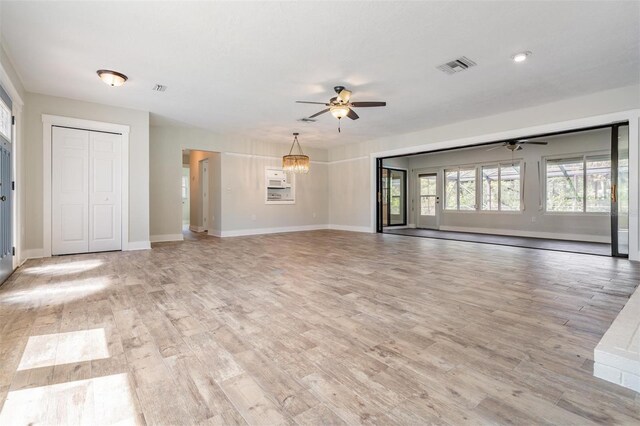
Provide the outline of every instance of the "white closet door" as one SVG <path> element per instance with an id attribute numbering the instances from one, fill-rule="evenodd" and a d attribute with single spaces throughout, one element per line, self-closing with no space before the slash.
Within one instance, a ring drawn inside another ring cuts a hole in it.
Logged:
<path id="1" fill-rule="evenodd" d="M 52 134 L 52 254 L 56 255 L 87 252 L 89 248 L 89 214 L 88 210 L 89 184 L 89 132 L 82 130 L 53 127 Z"/>
<path id="2" fill-rule="evenodd" d="M 90 161 L 89 174 L 89 251 L 93 252 L 117 250 L 121 250 L 122 245 L 121 234 L 121 135 L 95 132 L 89 132 L 89 157 Z"/>

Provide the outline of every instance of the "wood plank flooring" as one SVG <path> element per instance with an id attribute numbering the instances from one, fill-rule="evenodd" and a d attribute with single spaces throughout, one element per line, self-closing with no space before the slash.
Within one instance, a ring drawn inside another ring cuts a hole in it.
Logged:
<path id="1" fill-rule="evenodd" d="M 90 254 L 29 261 L 0 288 L 0 424 L 63 423 L 107 424 L 113 422 L 140 424 L 547 424 L 639 424 L 640 398 L 636 393 L 592 377 L 593 349 L 640 281 L 640 265 L 621 259 L 452 241 L 332 231 L 315 231 L 228 239 L 189 237 L 185 242 L 157 244 L 149 251 Z"/>

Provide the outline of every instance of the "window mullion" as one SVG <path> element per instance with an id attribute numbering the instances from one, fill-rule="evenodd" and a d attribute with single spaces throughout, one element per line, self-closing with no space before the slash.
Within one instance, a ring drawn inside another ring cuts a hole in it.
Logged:
<path id="1" fill-rule="evenodd" d="M 586 210 L 587 200 L 587 170 L 586 155 L 584 155 L 583 158 L 583 213 L 586 213 L 587 209 Z"/>
<path id="2" fill-rule="evenodd" d="M 497 167 L 498 169 L 498 211 L 501 211 L 501 166 L 499 163 Z"/>
<path id="3" fill-rule="evenodd" d="M 460 211 L 460 171 L 458 168 L 457 172 L 456 187 L 456 195 L 457 203 L 456 210 Z"/>

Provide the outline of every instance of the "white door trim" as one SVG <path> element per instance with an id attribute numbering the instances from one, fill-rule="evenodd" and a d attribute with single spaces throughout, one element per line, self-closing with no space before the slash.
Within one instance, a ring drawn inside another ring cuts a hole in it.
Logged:
<path id="1" fill-rule="evenodd" d="M 391 156 L 412 154 L 484 143 L 489 141 L 520 138 L 532 135 L 578 129 L 624 121 L 629 121 L 629 260 L 640 261 L 640 119 L 640 109 L 624 111 L 540 125 L 524 128 L 437 142 L 385 151 L 370 153 L 370 183 L 371 187 L 370 196 L 370 222 L 369 229 L 371 233 L 376 233 L 376 169 L 377 159 Z"/>
<path id="2" fill-rule="evenodd" d="M 130 127 L 125 125 L 59 116 L 42 114 L 43 128 L 43 188 L 43 257 L 51 257 L 52 247 L 52 196 L 51 192 L 52 178 L 52 126 L 68 127 L 92 131 L 102 131 L 121 134 L 122 152 L 121 182 L 122 188 L 122 224 L 121 228 L 122 238 L 122 250 L 136 249 L 136 247 L 130 247 L 129 240 L 129 139 Z"/>

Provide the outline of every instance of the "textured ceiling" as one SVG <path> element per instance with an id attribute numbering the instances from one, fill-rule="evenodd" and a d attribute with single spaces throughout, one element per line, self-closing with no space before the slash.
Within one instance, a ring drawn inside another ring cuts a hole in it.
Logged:
<path id="1" fill-rule="evenodd" d="M 627 2 L 235 2 L 1 2 L 2 35 L 9 54 L 28 91 L 150 111 L 154 121 L 175 120 L 233 137 L 288 143 L 291 131 L 301 131 L 303 143 L 324 147 L 363 141 L 618 87 L 640 83 L 640 2 Z M 317 123 L 305 124 L 295 120 L 320 110 L 316 106 L 295 104 L 295 100 L 325 101 L 333 95 L 332 86 L 342 84 L 353 90 L 353 100 L 387 100 L 387 108 L 359 109 L 360 121 L 343 120 L 343 133 L 336 133 L 337 121 L 327 113 Z M 119 70 L 131 78 L 123 88 L 110 88 L 99 81 L 94 72 L 101 67 Z M 446 75 L 435 67 L 464 54 L 479 65 L 460 74 Z M 534 52 L 527 62 L 515 65 L 510 56 L 525 49 Z M 169 86 L 165 93 L 152 92 L 155 82 Z"/>

